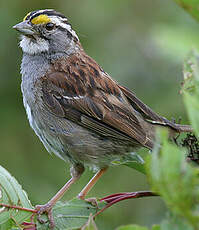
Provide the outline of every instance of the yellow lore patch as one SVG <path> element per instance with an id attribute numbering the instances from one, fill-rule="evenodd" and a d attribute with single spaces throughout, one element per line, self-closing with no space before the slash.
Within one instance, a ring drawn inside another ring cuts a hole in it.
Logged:
<path id="1" fill-rule="evenodd" d="M 32 19 L 31 22 L 34 24 L 45 24 L 51 22 L 50 18 L 48 16 L 44 14 L 42 15 L 40 15 Z"/>

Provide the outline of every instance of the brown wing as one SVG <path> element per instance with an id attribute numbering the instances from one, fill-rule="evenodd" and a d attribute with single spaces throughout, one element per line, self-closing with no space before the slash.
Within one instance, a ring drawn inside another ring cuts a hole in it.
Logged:
<path id="1" fill-rule="evenodd" d="M 122 91 L 134 109 L 136 109 L 142 116 L 144 118 L 150 122 L 154 124 L 157 124 L 165 126 L 169 126 L 169 127 L 177 130 L 179 129 L 179 125 L 176 124 L 159 115 L 156 113 L 150 108 L 146 105 L 134 95 L 132 91 L 131 91 L 127 88 L 123 86 L 118 85 L 118 86 Z"/>
<path id="2" fill-rule="evenodd" d="M 85 55 L 82 57 L 73 56 L 66 61 L 64 59 L 61 65 L 57 63 L 53 63 L 52 67 L 52 71 L 47 74 L 42 80 L 43 95 L 43 99 L 48 108 L 54 113 L 59 116 L 65 117 L 101 135 L 122 140 L 130 141 L 136 145 L 142 145 L 151 148 L 153 142 L 148 138 L 141 122 L 145 122 L 142 117 L 130 104 L 117 84 L 88 56 Z"/>

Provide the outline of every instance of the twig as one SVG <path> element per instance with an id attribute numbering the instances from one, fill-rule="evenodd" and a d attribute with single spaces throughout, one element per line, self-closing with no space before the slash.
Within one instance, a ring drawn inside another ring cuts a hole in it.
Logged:
<path id="1" fill-rule="evenodd" d="M 36 213 L 37 213 L 37 210 L 26 208 L 18 206 L 5 204 L 1 203 L 0 202 L 0 206 L 12 209 L 15 209 L 29 212 Z"/>
<path id="2" fill-rule="evenodd" d="M 155 196 L 159 196 L 159 195 L 154 193 L 150 191 L 140 191 L 136 192 L 132 192 L 120 193 L 113 194 L 106 197 L 100 199 L 100 201 L 104 201 L 107 202 L 107 205 L 96 213 L 94 216 L 95 217 L 101 213 L 114 204 L 119 202 L 123 200 L 134 198 L 148 197 Z"/>

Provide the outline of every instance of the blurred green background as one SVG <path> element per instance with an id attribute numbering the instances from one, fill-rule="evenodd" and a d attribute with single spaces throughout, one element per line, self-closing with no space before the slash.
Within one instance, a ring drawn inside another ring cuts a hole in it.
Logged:
<path id="1" fill-rule="evenodd" d="M 0 37 L 0 133 L 1 159 L 0 164 L 12 173 L 23 186 L 33 204 L 41 204 L 47 202 L 69 178 L 69 165 L 54 156 L 49 155 L 29 126 L 23 106 L 20 88 L 20 65 L 22 53 L 18 46 L 18 34 L 12 29 L 13 25 L 21 21 L 26 14 L 30 11 L 43 8 L 53 8 L 65 14 L 69 19 L 78 34 L 86 52 L 96 60 L 116 80 L 134 91 L 138 97 L 160 114 L 170 119 L 182 117 L 182 122 L 186 123 L 187 119 L 179 92 L 182 79 L 182 62 L 191 48 L 198 47 L 199 26 L 190 16 L 170 0 L 57 0 L 29 1 L 25 0 L 0 0 L 0 26 L 1 30 Z M 143 199 L 123 201 L 103 213 L 97 220 L 97 224 L 100 230 L 111 230 L 120 225 L 133 223 L 150 226 L 154 223 L 159 223 L 165 215 L 166 208 L 159 198 L 145 198 Z M 135 171 L 123 166 L 119 166 L 108 169 L 108 171 L 91 192 L 90 196 L 102 197 L 112 193 L 128 191 L 144 190 L 148 188 L 146 177 Z M 93 174 L 87 170 L 80 180 L 65 196 L 65 200 L 75 197 Z"/>

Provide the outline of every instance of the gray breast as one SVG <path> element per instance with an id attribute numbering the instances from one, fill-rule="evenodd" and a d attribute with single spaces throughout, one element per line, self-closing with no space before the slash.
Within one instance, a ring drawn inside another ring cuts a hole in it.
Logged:
<path id="1" fill-rule="evenodd" d="M 50 67 L 48 59 L 43 55 L 32 55 L 24 54 L 22 61 L 21 67 L 22 81 L 21 86 L 23 97 L 23 101 L 24 105 L 30 125 L 42 142 L 49 152 L 52 152 L 45 140 L 46 140 L 45 135 L 45 129 L 42 117 L 42 101 L 41 96 L 42 98 L 42 92 L 39 79 L 40 79 L 40 77 L 44 76 Z"/>
<path id="2" fill-rule="evenodd" d="M 42 55 L 32 56 L 24 54 L 21 67 L 22 81 L 22 91 L 24 104 L 30 125 L 33 129 L 44 145 L 48 152 L 53 153 L 65 160 L 68 159 L 73 163 L 79 162 L 85 165 L 89 165 L 100 167 L 104 167 L 110 163 L 113 159 L 117 159 L 118 155 L 123 154 L 130 151 L 130 147 L 123 143 L 123 144 L 114 142 L 108 139 L 102 139 L 97 135 L 82 127 L 64 118 L 58 117 L 49 112 L 47 108 L 43 105 L 42 98 L 42 87 L 40 84 L 39 78 L 45 75 L 50 67 L 50 63 L 46 57 Z"/>
<path id="3" fill-rule="evenodd" d="M 44 76 L 50 67 L 48 59 L 43 55 L 42 54 L 38 55 L 32 55 L 24 54 L 23 57 L 21 66 L 22 82 L 21 86 L 22 90 L 23 96 L 30 107 L 35 103 L 37 93 L 38 89 L 39 88 L 35 89 L 35 85 L 37 81 L 40 77 Z"/>

